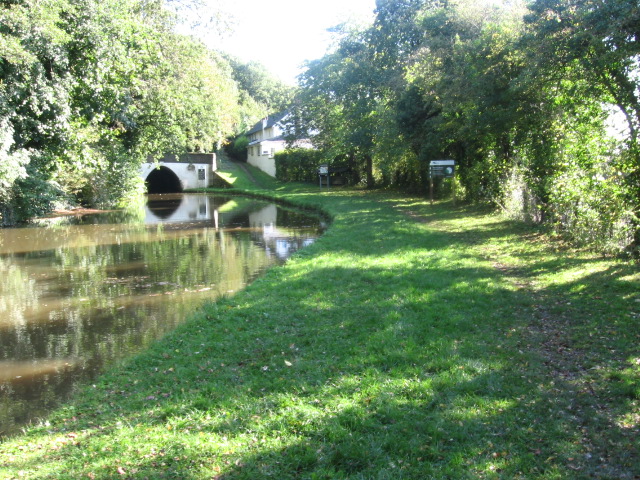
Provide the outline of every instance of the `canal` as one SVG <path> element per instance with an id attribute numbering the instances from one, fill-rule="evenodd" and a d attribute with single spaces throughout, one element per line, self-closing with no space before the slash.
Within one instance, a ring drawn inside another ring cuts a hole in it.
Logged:
<path id="1" fill-rule="evenodd" d="M 45 219 L 27 227 L 0 229 L 0 437 L 17 432 L 22 426 L 41 418 L 110 365 L 143 350 L 152 342 L 173 329 L 204 302 L 238 291 L 271 266 L 285 261 L 292 253 L 314 241 L 322 232 L 321 220 L 309 215 L 271 203 L 242 197 L 226 197 L 201 194 L 149 195 L 145 208 L 135 212 L 123 211 Z"/>

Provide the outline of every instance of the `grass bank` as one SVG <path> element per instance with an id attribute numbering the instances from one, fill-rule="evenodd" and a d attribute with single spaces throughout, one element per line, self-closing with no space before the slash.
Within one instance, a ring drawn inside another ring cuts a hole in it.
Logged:
<path id="1" fill-rule="evenodd" d="M 106 479 L 111 478 L 247 479 L 636 478 L 640 475 L 638 428 L 640 408 L 640 296 L 638 267 L 558 247 L 545 236 L 479 209 L 383 194 L 263 183 L 256 191 L 327 211 L 334 220 L 326 235 L 281 267 L 274 268 L 240 294 L 204 306 L 191 320 L 143 354 L 112 370 L 42 424 L 0 444 L 0 478 Z"/>

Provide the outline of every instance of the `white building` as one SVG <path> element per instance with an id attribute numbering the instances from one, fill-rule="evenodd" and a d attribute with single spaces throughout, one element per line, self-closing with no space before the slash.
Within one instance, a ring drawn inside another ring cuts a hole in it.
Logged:
<path id="1" fill-rule="evenodd" d="M 286 111 L 271 115 L 256 123 L 246 134 L 249 140 L 247 156 L 247 162 L 263 171 L 272 177 L 276 176 L 275 154 L 287 148 L 287 140 L 285 136 L 287 132 L 287 123 L 291 118 L 290 112 Z M 293 146 L 307 148 L 311 148 L 311 143 L 307 140 L 296 140 Z"/>

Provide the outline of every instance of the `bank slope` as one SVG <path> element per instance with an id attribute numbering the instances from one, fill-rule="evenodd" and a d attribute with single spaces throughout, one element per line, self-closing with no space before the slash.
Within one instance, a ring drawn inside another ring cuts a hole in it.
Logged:
<path id="1" fill-rule="evenodd" d="M 281 267 L 274 268 L 240 294 L 204 306 L 191 320 L 143 354 L 110 372 L 78 395 L 77 400 L 54 413 L 46 423 L 0 445 L 1 473 L 9 478 L 157 478 L 278 479 L 391 478 L 632 478 L 640 473 L 638 459 L 638 300 L 638 268 L 578 252 L 556 251 L 546 237 L 482 210 L 360 191 L 336 190 L 325 192 L 290 185 L 272 194 L 328 212 L 334 221 L 325 235 Z"/>

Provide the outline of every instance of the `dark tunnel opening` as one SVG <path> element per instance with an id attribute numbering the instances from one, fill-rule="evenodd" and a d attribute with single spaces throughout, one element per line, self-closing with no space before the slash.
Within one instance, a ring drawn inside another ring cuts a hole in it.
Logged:
<path id="1" fill-rule="evenodd" d="M 183 191 L 181 183 L 176 174 L 169 168 L 162 166 L 157 169 L 154 169 L 147 177 L 145 182 L 146 184 L 147 193 L 151 194 L 168 193 L 178 193 Z"/>

